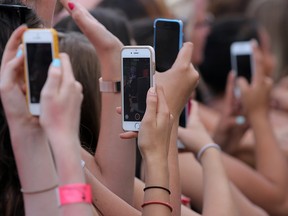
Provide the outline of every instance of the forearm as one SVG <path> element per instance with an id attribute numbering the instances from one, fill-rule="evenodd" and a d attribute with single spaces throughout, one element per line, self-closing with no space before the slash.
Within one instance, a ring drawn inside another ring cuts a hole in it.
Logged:
<path id="1" fill-rule="evenodd" d="M 80 152 L 80 142 L 77 136 L 73 137 L 69 136 L 59 136 L 55 135 L 51 140 L 52 145 L 58 173 L 59 179 L 59 186 L 65 186 L 73 184 L 86 184 L 84 173 L 80 163 L 81 159 Z M 60 209 L 63 215 L 67 215 L 71 216 L 76 215 L 92 215 L 91 205 L 86 203 L 72 203 L 74 204 L 62 205 Z"/>
<path id="2" fill-rule="evenodd" d="M 117 196 L 113 193 L 98 180 L 86 167 L 85 169 L 85 175 L 88 183 L 91 185 L 92 189 L 93 199 L 93 203 L 96 208 L 101 214 L 102 215 L 108 215 L 127 216 L 139 216 L 141 215 L 140 211 L 137 210 Z"/>
<path id="3" fill-rule="evenodd" d="M 169 169 L 170 179 L 169 185 L 170 185 L 171 194 L 170 198 L 173 209 L 172 215 L 177 216 L 177 215 L 181 215 L 181 189 L 180 180 L 179 167 L 178 154 L 178 150 L 176 145 L 178 129 L 178 122 L 179 116 L 174 116 L 174 122 L 173 127 L 171 132 L 170 143 L 168 159 L 168 165 Z"/>
<path id="4" fill-rule="evenodd" d="M 223 216 L 225 215 L 230 216 L 235 215 L 239 215 L 239 211 L 231 192 L 230 184 L 227 176 L 224 169 L 221 159 L 221 154 L 218 149 L 212 148 L 208 148 L 205 152 L 201 158 L 201 163 L 203 167 L 204 192 L 203 215 L 219 215 Z"/>
<path id="5" fill-rule="evenodd" d="M 280 191 L 286 191 L 287 187 L 288 175 L 287 161 L 284 155 L 279 146 L 274 134 L 273 129 L 267 115 L 254 115 L 250 117 L 251 125 L 253 129 L 255 137 L 256 143 L 255 147 L 256 149 L 256 166 L 258 171 L 263 175 L 270 181 L 275 184 L 281 187 Z M 274 168 L 277 167 L 277 169 Z"/>
<path id="6" fill-rule="evenodd" d="M 106 93 L 102 93 L 101 127 L 100 131 L 98 144 L 95 156 L 95 159 L 98 165 L 102 175 L 102 181 L 110 190 L 130 204 L 132 204 L 133 196 L 134 177 L 135 177 L 136 140 L 134 139 L 127 140 L 123 139 L 120 139 L 119 134 L 124 132 L 121 125 L 121 115 L 116 113 L 116 107 L 119 107 L 121 104 L 121 94 Z"/>
<path id="7" fill-rule="evenodd" d="M 11 128 L 11 138 L 13 149 L 18 171 L 19 177 L 23 191 L 25 210 L 26 215 L 58 215 L 58 208 L 55 193 L 55 189 L 58 185 L 58 181 L 56 172 L 51 152 L 45 135 L 40 130 L 30 131 L 26 131 L 25 128 L 15 128 Z M 17 133 L 17 131 L 21 131 L 21 133 Z M 34 193 L 28 193 L 30 192 L 36 192 Z"/>

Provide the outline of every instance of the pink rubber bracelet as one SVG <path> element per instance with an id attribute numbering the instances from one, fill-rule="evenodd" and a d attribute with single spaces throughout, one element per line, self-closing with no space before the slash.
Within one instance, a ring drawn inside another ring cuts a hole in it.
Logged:
<path id="1" fill-rule="evenodd" d="M 59 206 L 61 206 L 69 204 L 82 203 L 86 203 L 90 204 L 92 203 L 92 199 L 91 186 L 87 184 L 82 184 L 78 183 L 80 184 L 72 184 L 60 186 L 58 188 Z"/>

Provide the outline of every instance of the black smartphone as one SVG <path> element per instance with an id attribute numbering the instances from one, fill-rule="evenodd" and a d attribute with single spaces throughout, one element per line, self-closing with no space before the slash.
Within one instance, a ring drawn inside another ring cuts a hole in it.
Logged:
<path id="1" fill-rule="evenodd" d="M 156 71 L 163 72 L 171 68 L 175 61 L 177 57 L 178 53 L 182 46 L 183 42 L 183 24 L 181 20 L 171 19 L 167 19 L 159 18 L 154 20 L 154 46 L 155 54 L 156 62 L 155 60 L 156 66 Z"/>

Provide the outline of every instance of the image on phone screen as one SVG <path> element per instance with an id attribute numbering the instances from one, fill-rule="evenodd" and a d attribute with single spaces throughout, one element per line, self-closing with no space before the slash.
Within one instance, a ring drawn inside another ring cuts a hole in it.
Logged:
<path id="1" fill-rule="evenodd" d="M 178 22 L 174 21 L 170 21 L 156 20 L 155 25 L 154 40 L 154 44 L 156 63 L 156 70 L 159 72 L 163 72 L 171 68 L 175 61 L 177 57 L 180 47 L 180 42 L 182 47 L 182 31 L 181 24 Z"/>
<path id="2" fill-rule="evenodd" d="M 40 94 L 43 87 L 46 81 L 49 67 L 52 61 L 52 48 L 51 43 L 28 43 L 26 44 L 27 56 L 27 62 L 29 74 L 30 99 L 30 103 L 39 103 L 40 101 Z"/>
<path id="3" fill-rule="evenodd" d="M 133 122 L 137 121 L 141 121 L 144 115 L 146 108 L 146 100 L 147 92 L 150 87 L 150 58 L 123 58 L 123 76 L 124 98 L 124 121 L 129 121 Z"/>
<path id="4" fill-rule="evenodd" d="M 237 70 L 237 76 L 240 77 L 244 77 L 249 82 L 251 82 L 252 74 L 251 59 L 251 55 L 247 54 L 243 54 L 245 55 L 238 55 L 236 56 Z"/>

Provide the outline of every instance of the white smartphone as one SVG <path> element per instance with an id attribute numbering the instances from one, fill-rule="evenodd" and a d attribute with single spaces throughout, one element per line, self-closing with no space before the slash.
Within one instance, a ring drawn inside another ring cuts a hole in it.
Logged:
<path id="1" fill-rule="evenodd" d="M 239 42 L 235 42 L 231 44 L 230 52 L 231 54 L 231 63 L 232 69 L 237 77 L 243 77 L 250 83 L 254 72 L 253 55 L 252 45 L 251 41 L 243 41 Z M 240 97 L 240 89 L 236 86 L 234 90 L 234 93 L 236 97 Z"/>
<path id="2" fill-rule="evenodd" d="M 53 29 L 29 29 L 24 32 L 23 36 L 23 40 L 25 61 L 25 72 L 26 90 L 27 88 L 26 97 L 28 106 L 30 111 L 32 115 L 39 116 L 40 114 L 40 94 L 43 87 L 46 81 L 49 67 L 54 58 L 58 58 L 58 41 L 57 32 Z"/>
<path id="3" fill-rule="evenodd" d="M 121 52 L 121 57 L 122 79 L 121 85 L 122 101 L 122 126 L 124 131 L 139 131 L 142 119 L 146 110 L 146 100 L 147 92 L 152 85 L 153 87 L 153 77 L 155 69 L 155 60 L 154 49 L 150 46 L 125 46 Z"/>

